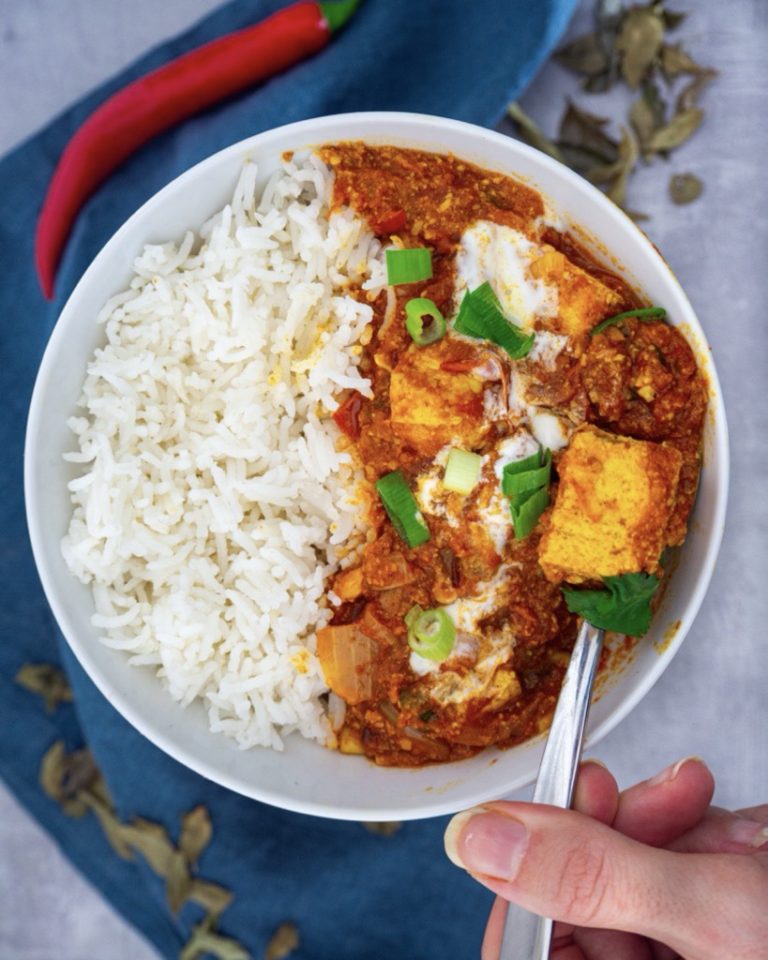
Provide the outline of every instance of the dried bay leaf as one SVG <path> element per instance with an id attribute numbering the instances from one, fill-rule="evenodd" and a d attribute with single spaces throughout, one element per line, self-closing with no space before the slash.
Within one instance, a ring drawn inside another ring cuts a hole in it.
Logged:
<path id="1" fill-rule="evenodd" d="M 179 960 L 194 960 L 206 954 L 211 954 L 219 960 L 251 960 L 250 955 L 244 947 L 235 940 L 216 933 L 213 929 L 216 917 L 208 916 L 202 923 L 194 927 L 191 937 L 179 955 Z"/>
<path id="2" fill-rule="evenodd" d="M 674 203 L 681 205 L 695 201 L 701 194 L 703 190 L 703 184 L 701 180 L 693 174 L 689 173 L 677 174 L 672 176 L 669 183 L 669 194 Z"/>
<path id="3" fill-rule="evenodd" d="M 692 108 L 678 113 L 668 122 L 654 132 L 647 143 L 647 149 L 652 152 L 660 152 L 674 149 L 682 145 L 699 127 L 703 118 L 703 111 L 699 108 Z"/>
<path id="4" fill-rule="evenodd" d="M 189 866 L 195 866 L 199 857 L 210 841 L 212 836 L 212 828 L 209 814 L 205 806 L 199 805 L 183 816 L 179 844 L 179 848 L 186 858 Z"/>
<path id="5" fill-rule="evenodd" d="M 618 205 L 623 206 L 626 196 L 626 190 L 628 179 L 637 163 L 638 151 L 636 140 L 627 129 L 623 127 L 621 141 L 619 145 L 619 156 L 615 162 L 596 167 L 587 172 L 586 176 L 591 182 L 609 186 L 605 194 Z"/>
<path id="6" fill-rule="evenodd" d="M 661 49 L 660 56 L 660 65 L 666 79 L 670 80 L 683 74 L 691 74 L 696 75 L 706 70 L 697 63 L 683 50 L 681 44 L 672 45 L 664 44 Z"/>
<path id="7" fill-rule="evenodd" d="M 681 113 L 694 108 L 698 103 L 700 97 L 704 89 L 714 77 L 718 75 L 718 71 L 710 68 L 702 71 L 697 75 L 680 91 L 676 104 L 676 113 Z"/>
<path id="8" fill-rule="evenodd" d="M 73 702 L 73 695 L 67 679 L 62 670 L 52 664 L 44 663 L 35 664 L 29 663 L 23 665 L 16 674 L 15 681 L 24 688 L 42 697 L 48 712 L 52 712 L 61 703 Z"/>
<path id="9" fill-rule="evenodd" d="M 188 894 L 187 899 L 195 902 L 205 908 L 208 913 L 218 915 L 228 908 L 233 898 L 232 892 L 218 884 L 198 878 L 194 878 L 191 883 Z"/>
<path id="10" fill-rule="evenodd" d="M 648 6 L 634 6 L 627 11 L 623 19 L 616 41 L 616 48 L 621 56 L 621 72 L 626 82 L 632 89 L 636 89 L 645 77 L 656 60 L 664 38 L 664 24 L 659 10 L 652 4 Z"/>
<path id="11" fill-rule="evenodd" d="M 132 823 L 126 826 L 125 838 L 130 847 L 141 854 L 155 874 L 163 878 L 168 878 L 171 867 L 171 861 L 176 851 L 165 829 L 159 824 L 140 818 L 135 818 Z"/>
<path id="12" fill-rule="evenodd" d="M 168 868 L 166 878 L 166 900 L 173 914 L 177 914 L 187 897 L 191 888 L 192 880 L 186 859 L 180 851 L 174 850 L 168 863 Z"/>
<path id="13" fill-rule="evenodd" d="M 264 956 L 264 960 L 282 960 L 299 947 L 300 941 L 299 934 L 295 924 L 288 922 L 283 922 L 277 929 L 270 940 L 265 950 Z"/>
<path id="14" fill-rule="evenodd" d="M 665 9 L 662 10 L 662 17 L 666 30 L 674 30 L 678 28 L 686 18 L 687 14 L 682 12 L 672 11 Z"/>
<path id="15" fill-rule="evenodd" d="M 557 50 L 552 58 L 567 69 L 578 74 L 592 77 L 606 72 L 610 66 L 610 58 L 597 33 L 589 33 L 577 37 Z"/>
<path id="16" fill-rule="evenodd" d="M 654 132 L 665 123 L 666 113 L 666 106 L 657 86 L 653 81 L 647 80 L 643 82 L 641 98 L 634 102 L 629 113 L 629 120 L 636 135 L 643 154 L 649 157 L 648 144 Z"/>
<path id="17" fill-rule="evenodd" d="M 379 836 L 390 837 L 396 834 L 402 828 L 402 822 L 393 821 L 391 822 L 363 822 L 363 826 L 371 833 Z"/>
<path id="18" fill-rule="evenodd" d="M 88 808 L 95 814 L 109 843 L 115 851 L 122 859 L 129 860 L 133 859 L 132 851 L 126 840 L 126 833 L 129 828 L 119 820 L 111 807 L 90 791 L 81 791 L 80 797 Z"/>
<path id="19" fill-rule="evenodd" d="M 618 157 L 618 143 L 604 131 L 608 122 L 607 118 L 600 117 L 580 108 L 573 101 L 568 100 L 566 108 L 561 119 L 559 131 L 559 147 L 567 146 L 586 150 L 595 155 L 603 163 L 613 163 Z"/>
<path id="20" fill-rule="evenodd" d="M 536 123 L 523 110 L 517 102 L 508 105 L 507 113 L 516 124 L 521 136 L 526 142 L 550 156 L 562 162 L 562 157 L 556 145 L 547 137 Z"/>

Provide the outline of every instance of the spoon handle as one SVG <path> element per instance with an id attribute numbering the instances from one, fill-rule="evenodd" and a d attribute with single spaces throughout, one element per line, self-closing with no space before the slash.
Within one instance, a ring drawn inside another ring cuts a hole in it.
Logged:
<path id="1" fill-rule="evenodd" d="M 571 802 L 576 774 L 580 760 L 585 726 L 588 714 L 593 683 L 603 643 L 604 631 L 584 621 L 581 626 L 560 693 L 539 770 L 532 801 L 568 809 Z M 509 904 L 505 920 L 500 956 L 500 960 L 548 960 L 551 942 L 553 921 L 529 912 L 514 904 Z"/>

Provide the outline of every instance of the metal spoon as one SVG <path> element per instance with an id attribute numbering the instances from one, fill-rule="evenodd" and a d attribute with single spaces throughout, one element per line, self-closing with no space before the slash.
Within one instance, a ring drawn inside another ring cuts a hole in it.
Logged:
<path id="1" fill-rule="evenodd" d="M 584 621 L 581 626 L 559 696 L 538 774 L 532 801 L 568 809 L 571 803 L 575 779 L 581 755 L 584 731 L 589 709 L 593 683 L 603 643 L 604 631 Z M 499 960 L 548 960 L 551 946 L 553 921 L 529 912 L 514 904 L 509 904 L 506 916 Z"/>

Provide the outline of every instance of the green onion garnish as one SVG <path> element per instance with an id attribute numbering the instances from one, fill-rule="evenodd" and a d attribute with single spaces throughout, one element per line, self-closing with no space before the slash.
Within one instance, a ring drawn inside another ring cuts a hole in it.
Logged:
<path id="1" fill-rule="evenodd" d="M 376 484 L 376 488 L 391 522 L 402 539 L 411 547 L 416 547 L 428 541 L 431 535 L 423 516 L 402 472 L 397 470 L 380 477 Z"/>
<path id="2" fill-rule="evenodd" d="M 406 329 L 417 346 L 425 346 L 440 340 L 446 332 L 446 323 L 443 315 L 431 299 L 427 298 L 413 298 L 406 303 Z"/>
<path id="3" fill-rule="evenodd" d="M 503 469 L 501 485 L 503 494 L 510 498 L 510 509 L 514 525 L 515 539 L 523 539 L 533 530 L 540 516 L 550 503 L 548 488 L 550 479 L 552 458 L 550 449 L 540 448 L 536 453 L 523 459 L 506 464 Z"/>
<path id="4" fill-rule="evenodd" d="M 448 456 L 443 482 L 443 486 L 447 489 L 465 495 L 469 494 L 475 486 L 479 478 L 483 459 L 481 455 L 459 449 L 451 449 Z"/>
<path id="5" fill-rule="evenodd" d="M 551 472 L 551 451 L 547 449 L 543 454 L 539 451 L 531 457 L 505 465 L 502 476 L 502 491 L 505 496 L 512 497 L 542 487 L 548 486 Z"/>
<path id="6" fill-rule="evenodd" d="M 432 278 L 431 250 L 427 248 L 408 248 L 386 250 L 387 281 L 389 285 L 399 285 Z"/>
<path id="7" fill-rule="evenodd" d="M 417 655 L 440 663 L 449 657 L 453 649 L 456 631 L 454 623 L 444 609 L 438 608 L 423 610 L 418 606 L 413 606 L 404 619 L 408 628 L 408 645 Z"/>
<path id="8" fill-rule="evenodd" d="M 521 359 L 529 353 L 535 338 L 535 334 L 525 334 L 523 330 L 505 317 L 499 301 L 489 283 L 485 282 L 473 291 L 465 293 L 454 326 L 456 332 L 476 338 L 487 339 L 506 350 L 512 359 Z"/>
<path id="9" fill-rule="evenodd" d="M 568 609 L 586 619 L 594 626 L 632 636 L 641 636 L 646 633 L 651 623 L 652 613 L 650 602 L 660 582 L 656 576 L 643 573 L 632 573 L 604 578 L 605 590 L 582 590 L 566 587 L 562 588 Z"/>
<path id="10" fill-rule="evenodd" d="M 662 319 L 666 318 L 666 310 L 661 307 L 648 307 L 627 311 L 605 319 L 598 324 L 589 332 L 592 337 L 612 325 L 617 324 L 626 319 L 633 318 L 637 318 L 645 320 Z"/>

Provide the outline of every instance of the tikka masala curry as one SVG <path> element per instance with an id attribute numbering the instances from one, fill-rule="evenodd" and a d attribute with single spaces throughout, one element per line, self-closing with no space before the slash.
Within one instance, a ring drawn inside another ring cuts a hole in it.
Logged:
<path id="1" fill-rule="evenodd" d="M 334 204 L 362 214 L 387 250 L 389 285 L 374 301 L 375 318 L 361 353 L 360 372 L 372 382 L 372 397 L 342 393 L 334 418 L 365 479 L 369 541 L 327 586 L 334 619 L 317 633 L 317 653 L 335 704 L 337 746 L 385 765 L 413 766 L 465 758 L 490 745 L 513 746 L 547 727 L 582 615 L 616 632 L 637 635 L 645 631 L 663 579 L 662 553 L 683 541 L 697 485 L 707 388 L 686 337 L 665 321 L 663 308 L 647 306 L 622 278 L 591 257 L 534 189 L 508 176 L 478 168 L 453 156 L 355 142 L 326 146 L 318 152 L 335 174 Z M 627 605 L 642 615 L 625 618 Z"/>

